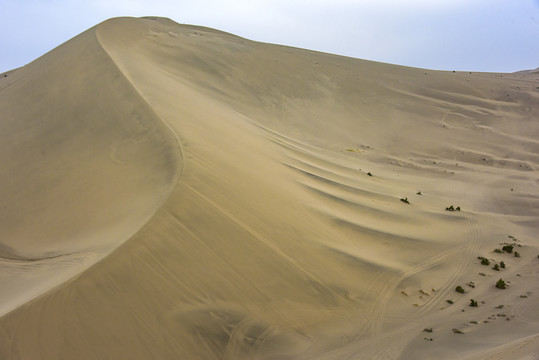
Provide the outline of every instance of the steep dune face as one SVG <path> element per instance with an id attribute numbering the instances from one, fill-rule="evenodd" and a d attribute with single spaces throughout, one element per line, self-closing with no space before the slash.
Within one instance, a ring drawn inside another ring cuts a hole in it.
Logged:
<path id="1" fill-rule="evenodd" d="M 58 282 L 48 280 L 63 274 L 77 272 L 91 264 L 132 235 L 150 218 L 170 191 L 175 181 L 178 166 L 179 150 L 174 138 L 121 74 L 97 41 L 92 29 L 27 66 L 12 73 L 0 83 L 0 103 L 1 123 L 0 160 L 3 164 L 0 185 L 2 204 L 0 222 L 0 266 L 2 270 L 2 305 L 17 305 L 16 298 L 31 294 L 34 285 L 46 288 Z"/>
<path id="2" fill-rule="evenodd" d="M 6 252 L 20 257 L 43 254 L 85 253 L 90 248 L 110 249 L 136 232 L 125 244 L 81 275 L 1 318 L 0 354 L 7 358 L 255 359 L 440 358 L 503 356 L 517 348 L 526 355 L 536 349 L 538 316 L 531 295 L 514 300 L 519 295 L 539 290 L 534 274 L 537 270 L 538 162 L 537 76 L 528 74 L 481 74 L 442 72 L 405 68 L 249 41 L 211 29 L 182 25 L 160 18 L 123 18 L 106 21 L 33 63 L 30 68 L 16 71 L 9 86 L 0 83 L 0 103 L 17 119 L 34 120 L 28 106 L 15 105 L 26 91 L 24 75 L 43 93 L 49 83 L 64 90 L 61 103 L 55 95 L 40 100 L 51 125 L 43 126 L 26 142 L 13 142 L 8 149 L 36 149 L 42 140 L 48 161 L 33 164 L 51 170 L 35 172 L 44 178 L 38 184 L 55 184 L 42 194 L 42 203 L 53 207 L 62 205 L 51 200 L 58 191 L 87 192 L 82 202 L 64 196 L 69 215 L 85 223 L 64 220 L 65 211 L 46 212 L 56 223 L 51 229 L 64 235 L 33 240 L 13 219 L 5 221 L 20 240 L 3 243 Z M 509 321 L 500 326 L 484 323 L 497 304 L 505 304 Z M 477 263 L 479 254 L 508 264 L 502 275 Z M 520 245 L 521 258 L 491 252 L 502 241 Z M 10 163 L 33 192 L 37 190 L 36 180 L 27 180 L 19 157 Z M 512 283 L 508 290 L 498 291 L 493 285 L 499 274 Z M 467 295 L 486 301 L 469 316 Z M 4 195 L 16 206 L 26 202 L 15 190 Z M 68 111 L 76 112 L 77 128 L 57 114 Z M 455 286 L 473 283 L 465 296 L 454 292 Z M 55 137 L 46 136 L 60 125 L 72 129 Z M 19 218 L 37 227 L 40 223 L 26 214 Z M 463 210 L 452 212 L 443 210 L 452 203 Z M 77 163 L 74 175 L 62 167 Z M 425 342 L 424 328 L 435 328 L 433 332 Z M 83 99 L 89 102 L 85 108 L 72 107 Z M 465 337 L 452 333 L 452 328 L 463 330 Z M 58 181 L 46 177 L 60 173 Z"/>

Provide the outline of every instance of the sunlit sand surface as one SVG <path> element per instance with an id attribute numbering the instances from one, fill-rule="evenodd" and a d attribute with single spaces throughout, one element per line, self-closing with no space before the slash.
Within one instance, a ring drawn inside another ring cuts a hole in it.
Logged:
<path id="1" fill-rule="evenodd" d="M 539 121 L 539 73 L 504 74 L 436 71 L 404 67 L 255 42 L 209 28 L 181 25 L 164 18 L 116 18 L 97 25 L 26 66 L 0 75 L 0 197 L 0 359 L 531 359 L 539 353 Z M 495 288 L 499 278 L 505 281 L 506 289 Z M 512 253 L 500 249 L 513 244 Z M 481 266 L 480 255 L 490 262 Z"/>

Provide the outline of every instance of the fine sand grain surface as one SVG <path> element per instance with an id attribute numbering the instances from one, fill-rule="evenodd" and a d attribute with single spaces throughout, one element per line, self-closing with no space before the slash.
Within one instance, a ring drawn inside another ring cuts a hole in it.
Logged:
<path id="1" fill-rule="evenodd" d="M 26 66 L 0 75 L 0 359 L 537 359 L 539 352 L 539 76 L 537 72 L 506 74 L 436 71 L 396 66 L 255 42 L 212 29 L 178 24 L 165 18 L 116 18 L 97 25 Z M 507 289 L 494 287 L 501 277 Z"/>

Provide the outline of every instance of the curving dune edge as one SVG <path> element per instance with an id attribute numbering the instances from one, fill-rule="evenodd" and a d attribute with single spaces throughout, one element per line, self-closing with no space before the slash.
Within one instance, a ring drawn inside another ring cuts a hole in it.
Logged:
<path id="1" fill-rule="evenodd" d="M 0 77 L 0 158 L 2 164 L 0 226 L 0 358 L 11 359 L 452 359 L 530 358 L 539 352 L 538 261 L 539 75 L 532 73 L 503 74 L 435 71 L 396 66 L 256 42 L 208 28 L 177 24 L 168 18 L 112 18 L 83 33 L 30 64 Z M 506 282 L 506 290 L 494 287 L 500 278 Z"/>

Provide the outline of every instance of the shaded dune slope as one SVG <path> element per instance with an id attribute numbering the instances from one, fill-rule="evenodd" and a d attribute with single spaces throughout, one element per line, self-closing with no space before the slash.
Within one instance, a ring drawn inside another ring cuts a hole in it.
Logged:
<path id="1" fill-rule="evenodd" d="M 477 296 L 504 302 L 519 291 L 539 290 L 537 282 L 526 285 L 536 271 L 530 253 L 537 249 L 538 181 L 537 75 L 451 73 L 401 67 L 254 42 L 208 28 L 179 25 L 164 18 L 122 18 L 106 21 L 11 75 L 0 83 L 1 112 L 12 115 L 0 124 L 19 138 L 2 142 L 4 160 L 14 177 L 3 179 L 6 200 L 1 253 L 7 285 L 26 270 L 13 270 L 30 259 L 46 265 L 68 256 L 93 257 L 85 262 L 74 258 L 71 275 L 102 258 L 95 266 L 0 318 L 0 354 L 7 358 L 129 359 L 340 359 L 427 358 L 434 347 L 426 347 L 420 330 L 428 326 L 450 329 L 467 321 L 460 309 L 469 299 L 453 295 L 455 286 L 474 280 Z M 524 302 L 513 307 L 520 318 L 511 322 L 503 341 L 495 330 L 468 329 L 467 345 L 458 348 L 446 337 L 435 343 L 442 357 L 479 356 L 497 346 L 501 354 L 517 347 L 532 349 L 539 314 Z M 478 275 L 477 257 L 506 240 L 508 234 L 516 234 L 528 252 L 504 274 L 513 280 L 511 292 L 492 293 L 487 279 Z M 69 276 L 61 265 L 50 265 L 50 273 L 65 281 Z M 444 212 L 449 204 L 461 205 L 462 212 Z M 492 311 L 485 307 L 475 314 L 478 318 Z M 448 297 L 456 300 L 456 307 L 446 307 Z M 491 333 L 491 344 L 480 340 Z"/>
<path id="2" fill-rule="evenodd" d="M 64 272 L 78 271 L 99 259 L 132 235 L 152 216 L 171 190 L 178 172 L 180 153 L 175 139 L 122 75 L 97 41 L 93 28 L 2 80 L 0 91 L 1 127 L 0 155 L 3 166 L 0 188 L 2 200 L 0 234 L 0 264 L 3 276 L 15 266 L 20 272 L 18 277 L 2 276 L 2 298 L 25 298 L 25 293 L 35 285 L 49 287 L 56 282 L 49 279 Z"/>

